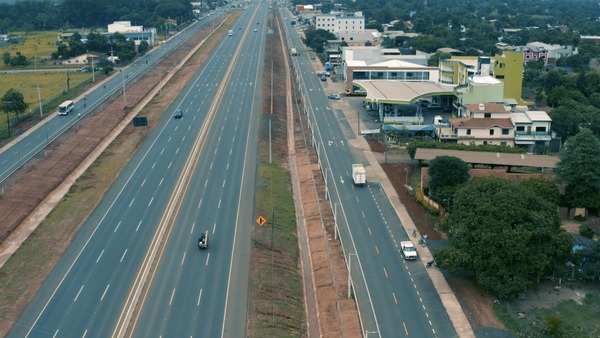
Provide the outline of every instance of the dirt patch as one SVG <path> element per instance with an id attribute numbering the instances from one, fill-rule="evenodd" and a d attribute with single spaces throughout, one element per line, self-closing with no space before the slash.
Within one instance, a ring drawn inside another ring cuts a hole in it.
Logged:
<path id="1" fill-rule="evenodd" d="M 307 129 L 302 130 L 300 119 L 306 117 L 296 112 L 296 104 L 302 105 L 301 100 L 287 105 L 286 97 L 291 100 L 300 100 L 300 95 L 285 95 L 289 92 L 297 93 L 297 88 L 291 87 L 296 81 L 286 82 L 285 63 L 288 48 L 281 46 L 277 33 L 268 38 L 267 45 L 277 46 L 266 50 L 265 84 L 270 83 L 270 53 L 275 53 L 273 63 L 273 75 L 275 86 L 263 88 L 263 113 L 268 114 L 272 127 L 272 145 L 274 153 L 281 158 L 288 159 L 288 135 L 293 136 L 294 167 L 290 169 L 296 173 L 299 189 L 301 216 L 306 229 L 302 228 L 297 236 L 306 236 L 308 243 L 308 254 L 312 271 L 309 275 L 303 275 L 312 282 L 305 282 L 307 304 L 314 304 L 306 310 L 309 316 L 316 316 L 317 327 L 310 327 L 311 335 L 326 337 L 360 337 L 360 329 L 357 312 L 354 301 L 346 297 L 347 289 L 347 273 L 341 248 L 338 241 L 330 241 L 333 237 L 333 217 L 329 203 L 318 198 L 324 194 L 323 179 L 317 165 L 317 156 L 313 148 L 307 148 L 304 137 Z M 255 312 L 249 322 L 250 332 L 254 332 L 259 325 L 260 309 L 264 308 L 263 297 L 259 290 L 254 291 L 258 293 L 254 298 L 252 307 Z M 256 245 L 252 257 L 261 257 L 271 251 L 267 246 Z M 259 280 L 260 266 L 253 263 L 253 280 Z M 273 309 L 275 318 L 282 318 L 287 314 Z M 275 251 L 275 260 L 282 260 L 286 257 Z M 307 336 L 307 324 L 303 322 L 302 336 Z M 281 294 L 278 290 L 286 286 L 280 286 L 270 291 L 276 295 Z M 266 147 L 269 140 L 264 134 L 261 143 Z M 295 110 L 293 115 L 285 114 L 291 106 Z M 280 33 L 280 25 L 273 25 L 275 32 Z M 295 117 L 292 124 L 286 119 L 291 116 Z M 273 94 L 271 107 L 271 89 Z M 307 121 L 301 121 L 305 126 Z M 281 271 L 283 275 L 289 272 Z"/>
<path id="2" fill-rule="evenodd" d="M 101 198 L 106 188 L 112 184 L 122 167 L 153 128 L 135 128 L 129 125 L 93 166 L 99 174 L 109 173 L 110 177 L 97 177 L 88 170 L 76 183 L 65 198 L 71 202 L 67 211 L 56 209 L 49 217 L 32 235 L 33 239 L 28 240 L 3 268 L 0 283 L 0 336 L 4 336 L 12 326 L 23 309 L 31 299 L 70 243 L 76 231 Z M 100 143 L 125 116 L 133 106 L 137 105 L 159 81 L 164 75 L 159 70 L 171 69 L 197 44 L 208 36 L 213 28 L 209 27 L 197 34 L 177 49 L 162 59 L 158 65 L 144 77 L 127 88 L 127 108 L 116 94 L 99 110 L 85 118 L 45 149 L 45 155 L 29 162 L 6 182 L 5 194 L 0 197 L 0 240 L 4 240 L 39 203 L 72 172 L 75 167 Z M 160 96 L 153 99 L 140 115 L 146 116 L 150 126 L 155 126 L 166 109 L 178 95 L 220 39 L 217 37 L 208 41 L 202 52 L 196 54 L 162 89 Z M 80 192 L 92 193 L 89 199 L 70 198 Z M 63 212 L 60 217 L 52 215 Z M 35 240 L 36 246 L 30 245 Z M 224 35 L 226 30 L 219 32 Z"/>

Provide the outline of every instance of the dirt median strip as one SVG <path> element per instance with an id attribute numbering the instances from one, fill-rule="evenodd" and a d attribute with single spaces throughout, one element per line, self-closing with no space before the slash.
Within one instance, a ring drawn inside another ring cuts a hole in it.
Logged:
<path id="1" fill-rule="evenodd" d="M 61 211 L 61 203 L 34 232 L 35 236 L 28 239 L 0 271 L 0 336 L 5 335 L 13 324 L 22 310 L 35 294 L 39 287 L 70 243 L 76 231 L 101 198 L 104 192 L 116 178 L 121 169 L 150 132 L 151 128 L 136 129 L 126 122 L 124 130 L 117 139 L 82 176 L 77 179 L 65 197 L 60 198 L 71 211 L 67 212 Z M 118 124 L 122 122 L 127 111 L 118 97 L 113 97 L 111 102 L 105 105 L 103 110 L 86 118 L 80 127 L 65 134 L 56 145 L 52 145 L 47 157 L 33 161 L 22 170 L 18 179 L 13 179 L 12 186 L 0 199 L 0 209 L 9 207 L 29 216 L 38 203 L 29 209 L 25 209 L 23 204 L 19 210 L 13 204 L 13 196 L 21 196 L 27 199 L 41 201 L 52 189 L 39 184 L 40 178 L 46 181 L 55 180 L 54 187 L 58 185 Z M 148 117 L 149 125 L 155 125 L 166 109 L 177 96 L 205 59 L 219 39 L 218 37 L 209 42 L 201 51 L 192 57 L 175 78 L 163 87 L 158 98 L 151 101 L 149 105 L 140 112 Z M 156 86 L 161 76 L 158 69 L 172 69 L 190 48 L 182 48 L 172 52 L 150 73 L 126 90 L 129 105 L 136 105 L 148 96 L 149 89 Z M 195 45 L 205 38 L 212 29 L 210 26 L 189 41 L 190 45 Z M 15 242 L 10 242 L 14 248 L 19 247 Z M 54 215 L 65 214 L 59 218 Z M 7 244 L 2 242 L 2 249 Z M 2 227 L 7 226 L 3 220 Z M 226 34 L 221 30 L 218 34 Z M 88 144 L 89 148 L 81 147 Z"/>

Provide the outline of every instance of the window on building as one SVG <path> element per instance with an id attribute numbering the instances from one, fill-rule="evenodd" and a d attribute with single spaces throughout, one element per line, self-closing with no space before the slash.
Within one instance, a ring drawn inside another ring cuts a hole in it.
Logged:
<path id="1" fill-rule="evenodd" d="M 489 135 L 492 136 L 494 135 L 494 129 L 490 129 L 489 131 Z"/>
<path id="2" fill-rule="evenodd" d="M 503 141 L 501 141 L 500 144 L 500 146 L 505 146 L 503 147 L 507 146 L 507 142 Z"/>
<path id="3" fill-rule="evenodd" d="M 525 127 L 523 126 L 517 126 L 516 129 L 517 132 L 523 132 L 525 131 Z"/>
<path id="4" fill-rule="evenodd" d="M 356 80 L 361 80 L 368 79 L 369 73 L 364 71 L 357 71 L 353 72 L 353 79 Z"/>
<path id="5" fill-rule="evenodd" d="M 377 79 L 382 80 L 380 79 L 385 79 L 385 73 L 383 72 L 372 72 L 371 75 L 371 79 L 375 80 Z"/>
<path id="6" fill-rule="evenodd" d="M 509 135 L 509 131 L 511 131 L 507 128 L 503 128 L 502 131 L 502 135 Z"/>
<path id="7" fill-rule="evenodd" d="M 471 135 L 471 129 L 466 129 L 466 135 Z"/>
<path id="8" fill-rule="evenodd" d="M 544 126 L 537 126 L 535 129 L 536 132 L 546 132 L 546 127 Z"/>
<path id="9" fill-rule="evenodd" d="M 491 113 L 487 112 L 489 113 L 484 113 L 484 118 L 491 118 Z"/>

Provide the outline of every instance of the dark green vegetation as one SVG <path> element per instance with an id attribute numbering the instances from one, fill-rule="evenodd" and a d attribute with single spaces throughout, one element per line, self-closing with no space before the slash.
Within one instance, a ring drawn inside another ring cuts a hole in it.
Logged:
<path id="1" fill-rule="evenodd" d="M 6 92 L 2 97 L 0 103 L 0 109 L 8 114 L 13 114 L 17 116 L 17 117 L 25 111 L 28 107 L 27 103 L 25 103 L 23 94 L 15 89 L 10 88 Z"/>
<path id="2" fill-rule="evenodd" d="M 118 56 L 120 61 L 127 62 L 131 61 L 137 54 L 135 44 L 133 40 L 128 40 L 124 35 L 117 32 L 108 37 L 105 35 L 93 33 L 89 34 L 86 42 L 82 41 L 80 33 L 74 33 L 70 38 L 68 44 L 60 44 L 56 52 L 52 53 L 52 59 L 67 59 L 90 52 L 96 52 L 108 55 L 112 52 L 114 56 Z M 104 68 L 108 66 L 112 68 L 112 62 L 107 61 L 104 57 L 97 62 L 99 67 Z M 144 53 L 149 47 L 147 41 L 141 41 L 145 43 L 140 43 L 140 48 Z"/>
<path id="3" fill-rule="evenodd" d="M 44 30 L 94 28 L 105 28 L 107 24 L 116 21 L 131 21 L 132 24 L 160 28 L 168 17 L 179 22 L 189 21 L 192 17 L 192 9 L 190 1 L 178 0 L 125 0 L 116 2 L 109 0 L 66 0 L 57 2 L 53 1 L 28 1 L 19 1 L 12 5 L 6 4 L 0 4 L 0 33 L 18 30 L 30 31 L 35 30 Z M 210 3 L 213 7 L 220 2 Z"/>
<path id="4" fill-rule="evenodd" d="M 529 89 L 533 89 L 536 94 L 536 102 L 545 103 L 553 108 L 549 115 L 552 119 L 552 128 L 560 138 L 566 139 L 578 133 L 582 127 L 589 128 L 596 136 L 600 136 L 600 73 L 596 71 L 588 71 L 581 69 L 574 73 L 568 73 L 563 70 L 558 69 L 547 72 L 527 66 L 524 73 L 524 81 Z"/>
<path id="5" fill-rule="evenodd" d="M 332 40 L 336 39 L 334 34 L 328 31 L 321 29 L 316 30 L 310 30 L 305 32 L 305 37 L 303 41 L 307 46 L 314 50 L 318 53 L 323 53 L 323 47 L 327 42 L 327 40 Z"/>
<path id="6" fill-rule="evenodd" d="M 438 156 L 430 162 L 428 172 L 430 178 L 429 183 L 429 196 L 435 200 L 438 201 L 449 208 L 451 200 L 457 189 L 468 182 L 470 177 L 468 164 L 457 157 L 449 156 Z"/>
<path id="7" fill-rule="evenodd" d="M 452 209 L 444 229 L 452 246 L 435 253 L 435 257 L 441 267 L 454 271 L 462 268 L 472 273 L 479 285 L 499 298 L 510 298 L 535 286 L 541 278 L 562 267 L 569 257 L 572 239 L 560 226 L 561 222 L 556 211 L 556 206 L 526 188 L 503 179 L 491 177 L 475 178 L 461 189 L 453 196 Z"/>
<path id="8" fill-rule="evenodd" d="M 334 2 L 351 11 L 363 11 L 367 21 L 365 26 L 383 31 L 382 25 L 398 20 L 389 30 L 399 30 L 424 34 L 433 38 L 409 41 L 409 46 L 428 52 L 434 52 L 441 47 L 452 47 L 463 51 L 470 55 L 479 55 L 480 50 L 489 55 L 493 55 L 497 51 L 495 45 L 500 39 L 508 44 L 523 45 L 531 41 L 541 41 L 554 44 L 575 45 L 580 35 L 600 35 L 600 23 L 596 19 L 600 14 L 600 7 L 595 0 L 575 0 L 532 2 L 523 0 L 451 1 L 431 0 L 427 1 L 417 0 L 340 0 Z M 293 0 L 292 4 L 323 3 L 319 0 Z M 389 45 L 401 45 L 407 38 L 400 37 L 387 43 Z M 502 33 L 504 28 L 521 28 L 521 31 L 509 34 Z M 332 7 L 326 6 L 325 11 Z"/>
<path id="9" fill-rule="evenodd" d="M 556 182 L 564 186 L 564 199 L 566 204 L 571 207 L 582 207 L 594 209 L 600 208 L 600 140 L 588 129 L 584 129 L 574 136 L 569 138 L 565 146 L 560 153 L 560 159 L 556 173 Z"/>

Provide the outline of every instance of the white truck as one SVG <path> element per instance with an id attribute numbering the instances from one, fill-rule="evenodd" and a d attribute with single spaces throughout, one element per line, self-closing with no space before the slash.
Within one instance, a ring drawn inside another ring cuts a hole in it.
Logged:
<path id="1" fill-rule="evenodd" d="M 366 183 L 366 173 L 364 168 L 362 164 L 353 164 L 352 167 L 352 178 L 355 185 L 360 186 Z"/>
<path id="2" fill-rule="evenodd" d="M 229 36 L 232 36 L 233 34 L 233 30 L 229 30 L 228 33 Z"/>
<path id="3" fill-rule="evenodd" d="M 401 246 L 402 254 L 405 260 L 413 260 L 417 259 L 417 252 L 415 247 L 412 243 L 411 241 L 401 241 Z"/>

